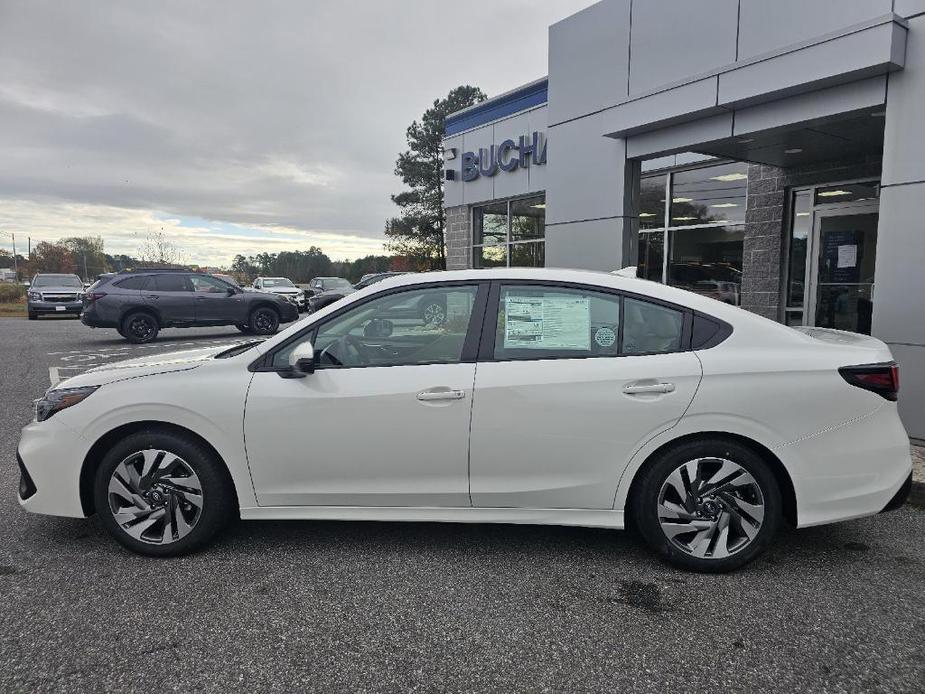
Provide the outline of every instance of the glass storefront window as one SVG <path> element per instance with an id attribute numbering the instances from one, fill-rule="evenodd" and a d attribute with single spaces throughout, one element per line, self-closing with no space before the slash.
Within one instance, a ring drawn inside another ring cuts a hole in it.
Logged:
<path id="1" fill-rule="evenodd" d="M 643 178 L 640 183 L 640 192 L 639 215 L 640 229 L 664 228 L 665 224 L 665 211 L 667 183 L 668 174 L 662 174 Z"/>
<path id="2" fill-rule="evenodd" d="M 733 163 L 673 173 L 669 226 L 685 226 L 717 223 L 740 224 L 745 222 L 748 165 L 743 163 Z"/>
<path id="3" fill-rule="evenodd" d="M 740 305 L 740 300 L 744 231 L 743 226 L 720 226 L 713 227 L 670 231 L 670 260 L 668 268 L 668 284 L 708 296 L 732 305 Z"/>
<path id="4" fill-rule="evenodd" d="M 815 205 L 873 200 L 879 198 L 879 182 L 862 182 L 817 188 L 815 192 Z"/>
<path id="5" fill-rule="evenodd" d="M 662 282 L 664 251 L 664 232 L 660 230 L 656 232 L 644 232 L 639 234 L 637 274 L 638 277 L 658 282 Z"/>
<path id="6" fill-rule="evenodd" d="M 473 265 L 478 268 L 508 266 L 543 267 L 545 263 L 545 195 L 539 195 L 502 202 L 497 202 L 473 209 Z"/>
<path id="7" fill-rule="evenodd" d="M 805 282 L 808 240 L 812 229 L 812 197 L 809 191 L 804 190 L 794 194 L 789 257 L 789 267 L 786 291 L 786 303 L 788 308 L 803 308 L 805 299 Z"/>

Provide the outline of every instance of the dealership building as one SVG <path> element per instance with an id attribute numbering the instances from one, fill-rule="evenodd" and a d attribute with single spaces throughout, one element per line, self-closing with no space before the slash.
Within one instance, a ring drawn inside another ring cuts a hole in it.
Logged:
<path id="1" fill-rule="evenodd" d="M 790 325 L 820 326 L 873 334 L 888 343 L 901 366 L 900 410 L 911 437 L 925 437 L 925 0 L 604 0 L 549 27 L 548 76 L 447 117 L 444 144 L 448 267 L 537 266 L 613 270 L 635 265 L 640 276 L 702 293 Z"/>

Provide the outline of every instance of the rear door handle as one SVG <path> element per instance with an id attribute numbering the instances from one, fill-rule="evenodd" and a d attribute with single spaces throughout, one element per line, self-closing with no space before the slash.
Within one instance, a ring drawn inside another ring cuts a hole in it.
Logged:
<path id="1" fill-rule="evenodd" d="M 675 391 L 675 385 L 672 383 L 654 383 L 652 384 L 644 384 L 628 385 L 623 388 L 623 392 L 628 395 L 654 393 L 669 393 Z"/>
<path id="2" fill-rule="evenodd" d="M 459 400 L 465 398 L 465 391 L 461 390 L 455 390 L 447 388 L 435 388 L 420 392 L 416 395 L 417 400 L 426 402 L 433 401 Z"/>

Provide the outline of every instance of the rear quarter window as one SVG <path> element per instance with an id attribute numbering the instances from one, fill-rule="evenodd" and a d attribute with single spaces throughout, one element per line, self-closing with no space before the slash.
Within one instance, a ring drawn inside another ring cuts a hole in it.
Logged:
<path id="1" fill-rule="evenodd" d="M 113 284 L 121 289 L 132 290 L 140 290 L 144 289 L 149 279 L 149 276 L 137 276 L 133 277 L 130 277 Z"/>

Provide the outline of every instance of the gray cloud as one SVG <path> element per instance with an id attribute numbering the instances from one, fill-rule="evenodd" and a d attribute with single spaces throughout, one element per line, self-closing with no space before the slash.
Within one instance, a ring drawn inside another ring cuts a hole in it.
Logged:
<path id="1" fill-rule="evenodd" d="M 440 0 L 292 2 L 136 2 L 97 0 L 92 3 L 25 1 L 0 3 L 0 200 L 21 200 L 79 210 L 82 204 L 138 209 L 208 220 L 380 238 L 384 219 L 395 211 L 387 197 L 401 185 L 392 172 L 396 154 L 404 147 L 404 128 L 434 100 L 459 83 L 471 83 L 495 94 L 546 73 L 547 25 L 589 4 L 589 0 L 480 0 L 452 3 Z"/>

